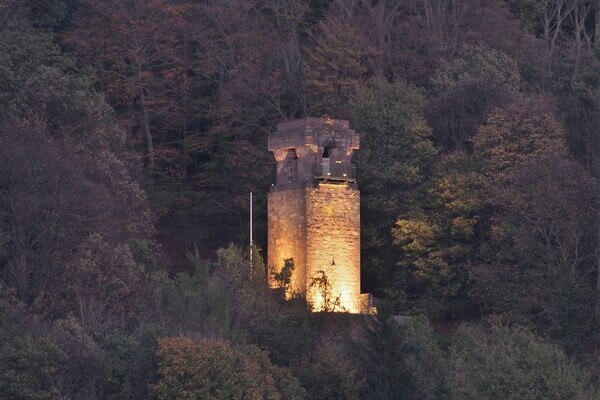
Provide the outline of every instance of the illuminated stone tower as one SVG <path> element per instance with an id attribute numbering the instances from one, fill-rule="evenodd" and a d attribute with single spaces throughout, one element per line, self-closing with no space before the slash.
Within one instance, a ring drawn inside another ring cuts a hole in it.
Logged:
<path id="1" fill-rule="evenodd" d="M 352 152 L 359 147 L 359 135 L 350 129 L 348 121 L 314 118 L 307 118 L 279 123 L 276 131 L 269 136 L 268 145 L 269 151 L 273 152 L 277 163 L 276 183 L 272 185 L 268 198 L 268 249 L 269 285 L 277 288 L 278 282 L 274 280 L 272 274 L 280 271 L 286 259 L 293 258 L 295 267 L 286 294 L 288 298 L 295 294 L 305 296 L 315 311 L 329 310 L 361 313 L 360 287 L 360 197 L 355 178 L 355 170 L 351 162 Z M 322 284 L 324 276 L 328 282 L 327 286 Z"/>

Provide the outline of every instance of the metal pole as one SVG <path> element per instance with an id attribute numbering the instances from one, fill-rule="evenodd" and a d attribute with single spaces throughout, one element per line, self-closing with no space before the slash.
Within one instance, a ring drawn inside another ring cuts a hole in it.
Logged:
<path id="1" fill-rule="evenodd" d="M 252 269 L 253 254 L 253 194 L 254 193 L 250 192 L 250 208 L 249 219 L 250 225 L 249 223 L 250 229 L 250 240 L 249 238 L 250 246 L 250 269 Z"/>

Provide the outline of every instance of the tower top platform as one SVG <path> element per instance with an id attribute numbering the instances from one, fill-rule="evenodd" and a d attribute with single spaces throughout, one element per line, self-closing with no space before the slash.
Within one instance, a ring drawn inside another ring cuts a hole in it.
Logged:
<path id="1" fill-rule="evenodd" d="M 359 148 L 359 136 L 354 130 L 350 129 L 349 121 L 340 119 L 318 118 L 311 117 L 286 121 L 282 122 L 277 125 L 277 131 L 270 134 L 268 138 L 268 150 L 274 152 L 278 150 L 308 148 L 316 152 L 321 148 L 332 148 L 343 149 L 348 153 Z"/>
<path id="2" fill-rule="evenodd" d="M 276 132 L 271 133 L 268 138 L 268 149 L 273 153 L 277 163 L 276 183 L 271 190 L 282 190 L 299 184 L 308 185 L 318 182 L 326 181 L 344 184 L 355 184 L 355 169 L 351 162 L 353 151 L 359 148 L 359 135 L 351 129 L 348 120 L 321 118 L 304 118 L 279 123 Z"/>

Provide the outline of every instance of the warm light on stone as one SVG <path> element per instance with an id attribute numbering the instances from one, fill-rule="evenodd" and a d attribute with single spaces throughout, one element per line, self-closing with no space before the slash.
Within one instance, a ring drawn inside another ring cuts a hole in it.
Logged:
<path id="1" fill-rule="evenodd" d="M 278 131 L 269 136 L 269 150 L 274 153 L 277 163 L 277 179 L 268 196 L 268 263 L 270 271 L 269 283 L 271 287 L 277 287 L 279 283 L 273 279 L 272 274 L 281 270 L 285 259 L 293 258 L 295 267 L 286 295 L 287 299 L 295 295 L 304 296 L 316 311 L 344 311 L 354 313 L 361 313 L 360 274 L 360 196 L 355 180 L 351 158 L 353 150 L 358 149 L 358 135 L 349 128 L 348 121 L 308 118 L 278 124 Z"/>

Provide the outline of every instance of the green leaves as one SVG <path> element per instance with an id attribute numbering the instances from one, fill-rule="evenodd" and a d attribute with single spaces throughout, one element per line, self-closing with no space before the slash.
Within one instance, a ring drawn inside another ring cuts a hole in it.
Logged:
<path id="1" fill-rule="evenodd" d="M 487 179 L 479 171 L 481 165 L 468 154 L 458 151 L 439 158 L 434 166 L 431 178 L 419 188 L 420 203 L 412 209 L 399 215 L 395 225 L 391 230 L 395 245 L 400 249 L 397 274 L 405 289 L 415 300 L 413 306 L 427 311 L 429 315 L 441 317 L 447 312 L 458 313 L 465 312 L 467 300 L 469 265 L 475 258 L 488 215 L 485 193 L 487 186 Z"/>
<path id="2" fill-rule="evenodd" d="M 357 347 L 358 359 L 364 372 L 365 378 L 362 399 L 398 399 L 431 400 L 444 398 L 444 388 L 446 376 L 443 355 L 439 346 L 431 325 L 425 318 L 410 318 L 402 321 L 381 311 L 377 319 L 366 333 L 364 341 L 359 343 Z"/>
<path id="3" fill-rule="evenodd" d="M 0 346 L 0 397 L 17 400 L 49 400 L 53 397 L 61 370 L 65 365 L 67 357 L 55 343 L 49 338 L 33 338 L 29 336 L 16 337 Z"/>
<path id="4" fill-rule="evenodd" d="M 493 325 L 487 330 L 474 326 L 464 325 L 454 334 L 449 356 L 449 395 L 454 399 L 466 400 L 472 399 L 543 400 L 593 399 L 594 395 L 589 374 L 570 359 L 564 352 L 554 345 L 543 341 L 528 331 L 523 329 Z"/>
<path id="5" fill-rule="evenodd" d="M 382 81 L 373 80 L 360 86 L 350 105 L 352 128 L 361 133 L 361 149 L 356 158 L 363 183 L 362 190 L 367 192 L 370 187 L 382 187 L 389 184 L 402 188 L 420 182 L 423 177 L 424 169 L 436 151 L 429 138 L 430 131 L 423 116 L 422 94 L 417 89 L 401 82 L 392 84 Z"/>
<path id="6" fill-rule="evenodd" d="M 361 191 L 361 205 L 363 240 L 363 262 L 362 267 L 367 281 L 371 287 L 385 288 L 391 283 L 388 278 L 393 268 L 392 257 L 393 252 L 390 230 L 399 213 L 409 208 L 410 196 L 408 192 L 422 181 L 436 150 L 429 138 L 430 131 L 424 118 L 422 104 L 423 99 L 419 90 L 402 82 L 392 83 L 373 80 L 358 87 L 350 106 L 352 128 L 361 134 L 361 148 L 356 157 L 359 184 Z"/>
<path id="7" fill-rule="evenodd" d="M 461 85 L 472 83 L 476 83 L 483 86 L 493 85 L 517 92 L 520 88 L 520 75 L 515 61 L 504 53 L 482 44 L 475 46 L 466 46 L 462 48 L 459 55 L 451 62 L 443 64 L 435 73 L 432 79 L 433 87 L 434 91 L 439 93 L 449 91 Z"/>
<path id="8" fill-rule="evenodd" d="M 236 347 L 226 342 L 205 340 L 195 343 L 190 339 L 180 337 L 160 339 L 157 354 L 158 358 L 160 379 L 153 389 L 160 400 L 180 399 L 184 400 L 205 399 L 247 399 L 251 400 L 270 399 L 304 399 L 304 392 L 297 381 L 288 370 L 271 364 L 266 353 L 262 352 L 254 346 Z"/>
<path id="9" fill-rule="evenodd" d="M 432 125 L 436 143 L 448 149 L 462 149 L 470 147 L 468 141 L 487 116 L 490 110 L 517 96 L 521 85 L 520 75 L 515 61 L 508 56 L 483 44 L 475 46 L 464 46 L 456 58 L 442 63 L 433 76 L 430 103 L 432 107 L 428 111 L 428 119 Z"/>

